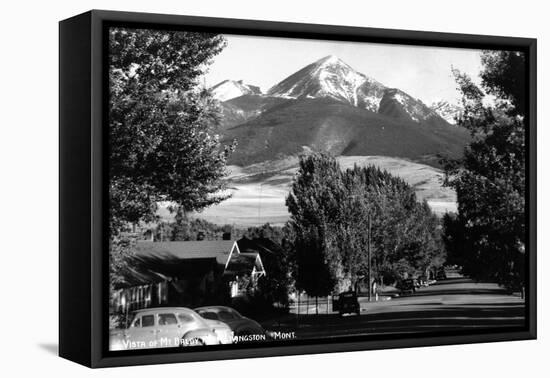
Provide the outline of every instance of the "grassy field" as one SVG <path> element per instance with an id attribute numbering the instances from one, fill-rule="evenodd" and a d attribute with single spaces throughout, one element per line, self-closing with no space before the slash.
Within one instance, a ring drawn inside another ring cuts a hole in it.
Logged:
<path id="1" fill-rule="evenodd" d="M 233 224 L 243 226 L 247 226 L 263 224 L 268 222 L 272 224 L 282 224 L 289 218 L 285 202 L 293 178 L 297 171 L 298 158 L 294 157 L 287 158 L 271 162 L 267 162 L 251 165 L 246 167 L 230 166 L 230 191 L 233 197 L 218 205 L 207 209 L 196 216 L 218 224 Z M 360 166 L 365 166 L 371 164 L 386 170 L 393 174 L 402 178 L 415 188 L 419 200 L 427 200 L 433 211 L 440 215 L 448 211 L 456 211 L 456 195 L 453 190 L 442 186 L 443 173 L 439 169 L 423 164 L 416 163 L 405 159 L 380 156 L 340 156 L 338 160 L 342 168 L 349 168 L 356 164 Z"/>

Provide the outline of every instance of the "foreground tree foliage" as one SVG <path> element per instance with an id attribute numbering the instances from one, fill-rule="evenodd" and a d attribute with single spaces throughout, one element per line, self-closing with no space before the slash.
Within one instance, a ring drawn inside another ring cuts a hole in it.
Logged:
<path id="1" fill-rule="evenodd" d="M 263 265 L 267 275 L 260 278 L 258 282 L 258 289 L 257 293 L 265 304 L 266 308 L 271 308 L 275 305 L 280 310 L 287 311 L 289 303 L 289 294 L 293 287 L 294 283 L 291 274 L 291 262 L 289 259 L 289 245 L 285 237 L 283 228 L 267 223 L 261 226 L 250 227 L 244 232 L 243 237 L 250 240 L 258 246 L 257 250 L 261 256 Z"/>
<path id="2" fill-rule="evenodd" d="M 338 214 L 338 204 L 342 203 L 343 187 L 340 170 L 334 158 L 323 154 L 315 154 L 300 158 L 300 164 L 298 174 L 294 181 L 290 192 L 286 200 L 286 204 L 291 215 L 287 230 L 289 241 L 291 239 L 293 254 L 295 286 L 298 291 L 304 291 L 311 296 L 326 296 L 332 292 L 337 282 L 336 272 L 338 268 L 338 255 L 329 253 L 334 233 L 332 226 Z"/>
<path id="3" fill-rule="evenodd" d="M 109 34 L 109 140 L 110 222 L 111 230 L 116 233 L 131 223 L 154 220 L 158 202 L 167 201 L 174 204 L 174 210 L 194 211 L 219 202 L 226 197 L 215 194 L 224 188 L 225 163 L 232 146 L 221 147 L 216 136 L 212 133 L 217 125 L 217 108 L 208 91 L 199 89 L 198 80 L 213 57 L 223 49 L 225 42 L 222 36 L 213 34 L 113 28 Z"/>
<path id="4" fill-rule="evenodd" d="M 171 203 L 171 210 L 179 212 L 198 210 L 221 201 L 226 197 L 216 194 L 223 189 L 226 163 L 233 146 L 221 146 L 214 132 L 218 122 L 218 110 L 208 91 L 200 88 L 198 80 L 212 60 L 225 46 L 225 39 L 219 35 L 199 33 L 162 31 L 138 29 L 112 28 L 109 32 L 109 95 L 108 116 L 109 144 L 108 148 L 110 247 L 110 269 L 111 288 L 116 287 L 123 274 L 126 259 L 132 249 L 133 239 L 122 231 L 128 231 L 130 224 L 154 221 L 158 202 L 165 201 Z"/>
<path id="5" fill-rule="evenodd" d="M 439 222 L 426 203 L 418 202 L 413 189 L 401 179 L 373 166 L 363 168 L 357 167 L 342 171 L 334 158 L 326 154 L 319 153 L 301 157 L 298 173 L 286 202 L 291 216 L 287 232 L 293 246 L 294 273 L 297 289 L 306 291 L 310 296 L 324 296 L 336 291 L 346 290 L 368 276 L 368 217 L 371 219 L 371 252 L 372 280 L 392 282 L 407 275 L 422 274 L 434 264 L 443 264 L 444 257 L 440 243 Z"/>
<path id="6" fill-rule="evenodd" d="M 445 230 L 445 241 L 451 261 L 461 266 L 464 273 L 474 278 L 495 281 L 514 290 L 524 285 L 526 221 L 525 216 L 525 98 L 525 59 L 522 53 L 502 51 L 483 52 L 482 61 L 484 67 L 481 73 L 482 82 L 481 87 L 476 86 L 469 77 L 455 71 L 456 80 L 463 94 L 464 115 L 458 119 L 458 124 L 469 129 L 472 136 L 472 142 L 465 150 L 463 159 L 446 163 L 447 183 L 457 191 L 458 215 L 447 215 L 444 220 Z M 495 104 L 488 105 L 482 101 L 487 93 L 496 96 Z"/>

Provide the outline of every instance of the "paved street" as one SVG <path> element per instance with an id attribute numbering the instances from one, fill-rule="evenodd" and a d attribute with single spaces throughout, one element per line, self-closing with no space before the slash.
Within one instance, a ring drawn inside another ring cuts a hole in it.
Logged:
<path id="1" fill-rule="evenodd" d="M 297 338 L 323 337 L 321 338 L 349 335 L 363 335 L 460 330 L 494 327 L 515 327 L 523 325 L 525 313 L 523 300 L 517 296 L 509 295 L 495 284 L 483 283 L 475 283 L 471 279 L 458 277 L 440 281 L 433 285 L 421 288 L 414 294 L 376 302 L 368 302 L 368 298 L 360 297 L 361 315 L 352 315 L 341 317 L 336 313 L 328 313 L 321 311 L 318 316 L 311 308 L 308 315 L 290 315 L 279 321 L 264 323 L 265 328 L 272 330 L 296 330 Z"/>

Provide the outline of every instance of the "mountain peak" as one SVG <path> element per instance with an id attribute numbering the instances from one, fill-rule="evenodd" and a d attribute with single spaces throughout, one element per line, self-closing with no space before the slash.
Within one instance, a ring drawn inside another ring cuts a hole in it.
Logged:
<path id="1" fill-rule="evenodd" d="M 335 55 L 328 55 L 320 59 L 315 63 L 320 64 L 334 64 L 336 63 L 348 65 L 347 63 L 346 63 L 337 56 Z"/>
<path id="2" fill-rule="evenodd" d="M 320 59 L 314 63 L 318 68 L 322 70 L 327 70 L 325 69 L 331 70 L 340 69 L 348 71 L 352 71 L 362 76 L 366 76 L 356 71 L 347 63 L 335 55 L 329 55 Z"/>
<path id="3" fill-rule="evenodd" d="M 222 102 L 238 97 L 249 94 L 262 94 L 262 93 L 259 87 L 243 83 L 243 80 L 225 80 L 211 87 L 212 94 L 217 100 Z"/>
<path id="4" fill-rule="evenodd" d="M 274 96 L 292 98 L 311 98 L 328 97 L 370 110 L 376 111 L 383 92 L 384 86 L 354 69 L 348 64 L 335 55 L 328 55 L 308 65 L 269 89 L 268 94 Z"/>

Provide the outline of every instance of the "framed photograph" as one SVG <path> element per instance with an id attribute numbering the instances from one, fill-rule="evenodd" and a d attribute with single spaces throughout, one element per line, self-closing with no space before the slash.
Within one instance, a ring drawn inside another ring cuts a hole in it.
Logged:
<path id="1" fill-rule="evenodd" d="M 103 11 L 93 11 L 60 22 L 60 356 L 91 367 L 100 367 L 513 340 L 536 339 L 536 39 L 532 39 Z"/>

